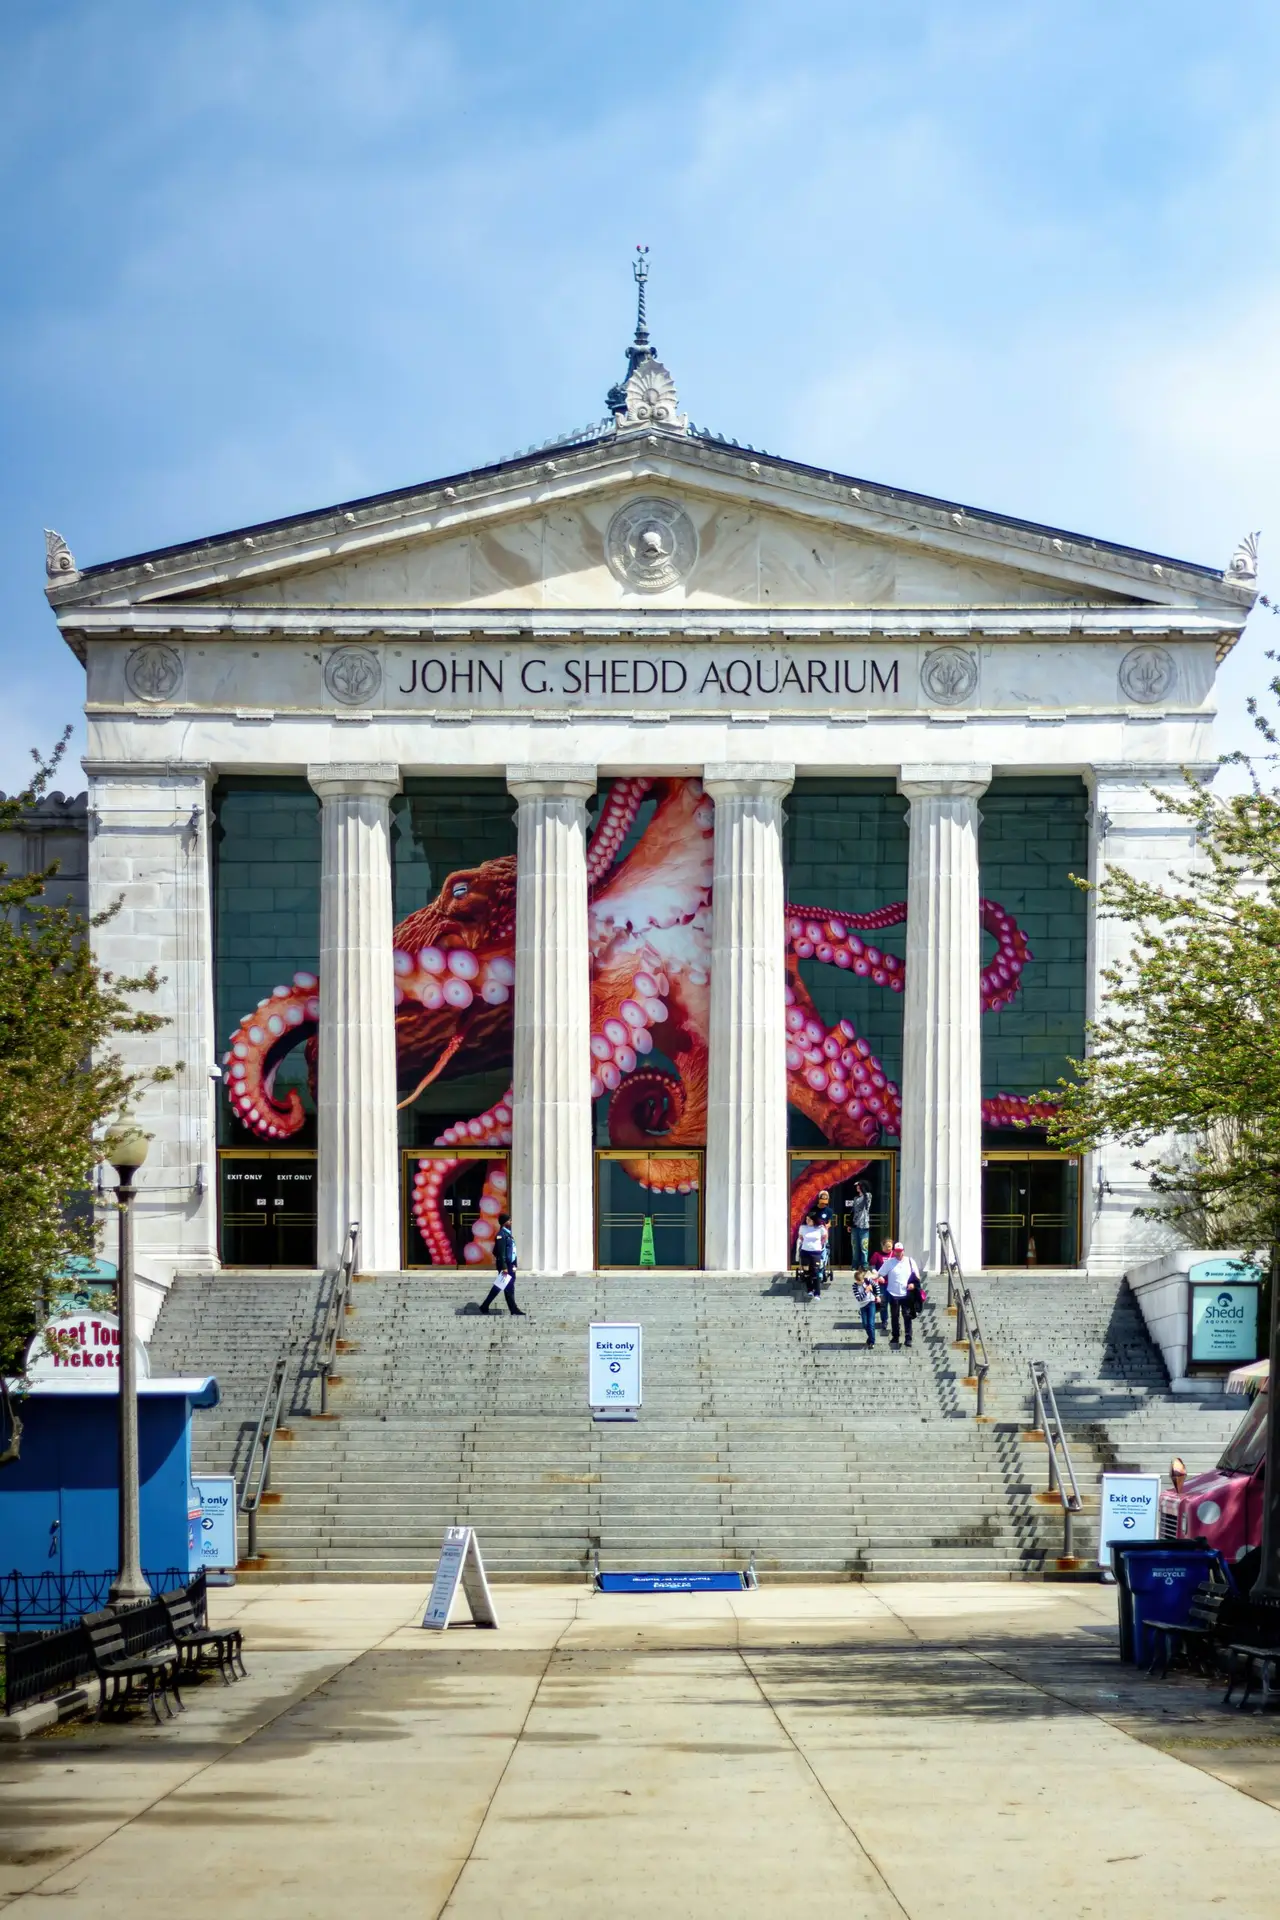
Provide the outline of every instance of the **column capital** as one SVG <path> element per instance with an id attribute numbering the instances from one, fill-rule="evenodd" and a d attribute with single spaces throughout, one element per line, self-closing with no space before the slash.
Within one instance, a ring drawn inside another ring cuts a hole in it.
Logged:
<path id="1" fill-rule="evenodd" d="M 354 762 L 308 764 L 307 781 L 322 800 L 343 797 L 372 797 L 392 799 L 401 791 L 402 782 L 400 768 L 394 764 Z"/>
<path id="2" fill-rule="evenodd" d="M 506 781 L 509 791 L 517 800 L 539 798 L 551 799 L 566 798 L 584 801 L 592 797 L 597 788 L 597 771 L 595 767 L 574 763 L 509 764 L 506 769 Z"/>
<path id="3" fill-rule="evenodd" d="M 782 799 L 790 791 L 795 779 L 794 764 L 771 762 L 720 762 L 705 764 L 702 775 L 704 788 L 714 799 L 736 795 Z"/>
<path id="4" fill-rule="evenodd" d="M 911 800 L 927 798 L 978 798 L 991 783 L 993 769 L 990 764 L 946 763 L 923 764 L 905 764 L 900 767 L 897 782 L 898 793 Z"/>

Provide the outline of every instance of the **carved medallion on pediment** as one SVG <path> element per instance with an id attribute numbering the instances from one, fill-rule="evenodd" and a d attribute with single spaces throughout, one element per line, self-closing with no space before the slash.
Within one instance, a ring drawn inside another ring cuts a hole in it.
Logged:
<path id="1" fill-rule="evenodd" d="M 382 681 L 382 668 L 377 656 L 365 647 L 340 647 L 328 656 L 324 669 L 324 683 L 331 696 L 345 705 L 354 706 L 367 705 L 380 689 Z"/>
<path id="2" fill-rule="evenodd" d="M 606 534 L 606 557 L 611 570 L 622 584 L 640 592 L 658 592 L 681 583 L 691 573 L 698 556 L 697 532 L 687 512 L 677 501 L 653 496 L 630 501 L 613 516 Z"/>
<path id="3" fill-rule="evenodd" d="M 921 684 L 932 703 L 947 706 L 960 705 L 971 697 L 978 685 L 979 671 L 976 656 L 960 647 L 950 646 L 936 649 L 926 656 L 921 668 Z"/>
<path id="4" fill-rule="evenodd" d="M 1168 650 L 1157 645 L 1138 646 L 1126 653 L 1120 664 L 1118 676 L 1121 691 L 1130 700 L 1139 704 L 1155 704 L 1172 690 L 1176 676 L 1175 660 Z"/>
<path id="5" fill-rule="evenodd" d="M 153 643 L 138 647 L 129 654 L 125 667 L 125 679 L 130 690 L 138 699 L 150 703 L 162 702 L 171 698 L 180 688 L 183 677 L 183 663 L 178 653 L 170 646 L 160 643 Z"/>

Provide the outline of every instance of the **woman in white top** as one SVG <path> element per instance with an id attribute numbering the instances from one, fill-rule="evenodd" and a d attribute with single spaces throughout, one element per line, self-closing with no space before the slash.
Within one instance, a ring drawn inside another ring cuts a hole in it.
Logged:
<path id="1" fill-rule="evenodd" d="M 827 1245 L 828 1227 L 820 1222 L 812 1210 L 802 1223 L 797 1234 L 797 1258 L 804 1271 L 809 1299 L 819 1298 L 821 1291 L 821 1274 Z"/>

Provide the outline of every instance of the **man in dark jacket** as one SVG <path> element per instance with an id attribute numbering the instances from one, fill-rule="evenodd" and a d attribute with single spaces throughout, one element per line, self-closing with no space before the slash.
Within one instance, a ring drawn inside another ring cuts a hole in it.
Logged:
<path id="1" fill-rule="evenodd" d="M 481 1313 L 488 1314 L 492 1304 L 501 1292 L 505 1292 L 509 1314 L 523 1316 L 523 1311 L 516 1302 L 515 1285 L 517 1266 L 516 1246 L 508 1215 L 502 1213 L 499 1220 L 499 1229 L 494 1242 L 494 1256 L 497 1279 L 479 1309 Z"/>

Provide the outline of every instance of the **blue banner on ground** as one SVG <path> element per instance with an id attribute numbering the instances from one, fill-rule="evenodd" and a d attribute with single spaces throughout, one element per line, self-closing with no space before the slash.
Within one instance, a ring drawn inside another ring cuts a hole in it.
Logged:
<path id="1" fill-rule="evenodd" d="M 743 1575 L 737 1572 L 674 1572 L 670 1573 L 599 1573 L 596 1582 L 598 1589 L 605 1592 L 674 1592 L 741 1591 L 745 1585 Z"/>

